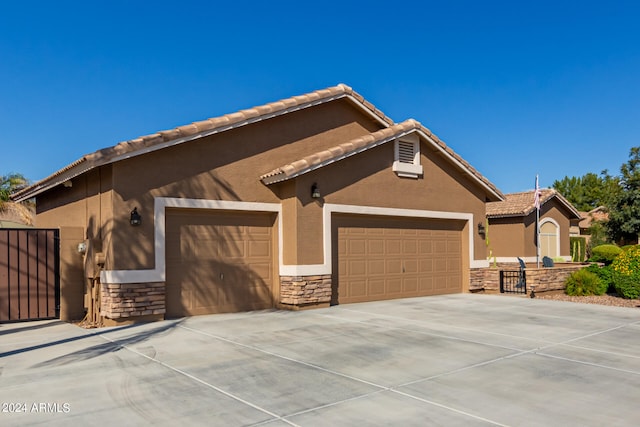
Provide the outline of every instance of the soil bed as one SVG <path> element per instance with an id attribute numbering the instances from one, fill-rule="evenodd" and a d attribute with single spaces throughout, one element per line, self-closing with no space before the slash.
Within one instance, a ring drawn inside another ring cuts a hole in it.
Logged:
<path id="1" fill-rule="evenodd" d="M 567 295 L 563 292 L 549 292 L 547 293 L 536 294 L 536 298 L 543 299 L 575 302 L 580 303 L 595 304 L 622 307 L 640 308 L 640 299 L 627 299 L 617 296 L 617 294 L 607 294 L 599 296 L 571 296 Z"/>

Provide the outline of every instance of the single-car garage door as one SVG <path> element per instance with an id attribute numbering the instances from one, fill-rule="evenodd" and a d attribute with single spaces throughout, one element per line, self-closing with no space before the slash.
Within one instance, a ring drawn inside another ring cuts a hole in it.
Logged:
<path id="1" fill-rule="evenodd" d="M 334 242 L 338 241 L 333 260 L 338 265 L 337 278 L 337 290 L 334 284 L 332 303 L 348 303 L 462 292 L 462 230 L 464 226 L 463 221 L 372 217 L 339 215 L 334 218 Z"/>
<path id="2" fill-rule="evenodd" d="M 274 295 L 274 214 L 208 210 L 168 209 L 166 219 L 166 302 L 167 316 L 172 317 L 263 309 L 273 307 Z"/>

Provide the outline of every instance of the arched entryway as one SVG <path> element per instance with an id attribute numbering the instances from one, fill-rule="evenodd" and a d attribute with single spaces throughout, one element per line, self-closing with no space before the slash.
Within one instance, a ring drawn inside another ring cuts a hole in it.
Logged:
<path id="1" fill-rule="evenodd" d="M 541 256 L 546 256 L 553 258 L 560 256 L 559 225 L 555 220 L 548 218 L 550 219 L 545 219 L 540 222 L 540 248 Z"/>

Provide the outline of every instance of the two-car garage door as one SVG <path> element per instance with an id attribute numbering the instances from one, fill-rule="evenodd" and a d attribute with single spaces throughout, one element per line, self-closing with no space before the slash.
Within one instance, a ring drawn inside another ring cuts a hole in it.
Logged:
<path id="1" fill-rule="evenodd" d="M 347 303 L 444 294 L 462 292 L 462 230 L 465 224 L 461 221 L 374 217 L 341 215 L 334 217 L 334 242 L 338 243 L 334 255 L 334 262 L 338 267 L 334 275 L 338 285 L 334 287 L 333 303 Z"/>

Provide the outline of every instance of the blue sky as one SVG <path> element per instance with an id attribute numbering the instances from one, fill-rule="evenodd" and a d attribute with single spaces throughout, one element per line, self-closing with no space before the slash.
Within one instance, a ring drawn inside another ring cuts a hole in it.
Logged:
<path id="1" fill-rule="evenodd" d="M 614 175 L 628 158 L 629 149 L 640 144 L 640 2 L 544 1 L 423 1 L 419 2 L 343 1 L 302 2 L 298 1 L 241 2 L 181 1 L 24 1 L 0 2 L 0 174 L 19 172 L 35 182 L 89 153 L 131 138 L 342 83 L 349 85 L 398 123 L 410 117 L 419 120 L 506 193 L 532 189 L 537 173 L 542 187 L 550 187 L 554 180 L 608 169 Z"/>

